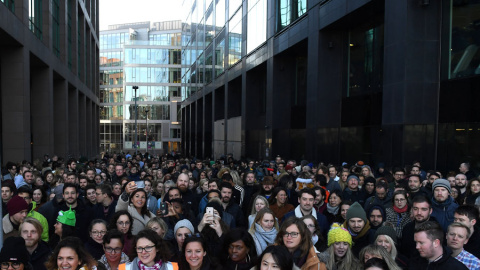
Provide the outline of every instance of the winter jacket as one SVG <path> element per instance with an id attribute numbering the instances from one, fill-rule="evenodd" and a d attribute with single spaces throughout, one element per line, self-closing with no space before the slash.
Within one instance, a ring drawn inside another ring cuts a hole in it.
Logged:
<path id="1" fill-rule="evenodd" d="M 432 200 L 432 206 L 433 210 L 431 216 L 435 217 L 438 222 L 441 226 L 445 233 L 447 230 L 449 225 L 453 222 L 454 218 L 454 213 L 457 208 L 458 208 L 458 204 L 456 204 L 451 196 L 449 196 L 447 200 L 445 202 L 441 203 L 437 202 L 433 197 Z"/>
<path id="2" fill-rule="evenodd" d="M 139 232 L 144 229 L 147 223 L 151 218 L 155 216 L 153 213 L 149 212 L 151 216 L 143 215 L 139 214 L 135 207 L 128 202 L 128 196 L 123 196 L 127 194 L 125 193 L 119 197 L 116 208 L 116 211 L 125 210 L 127 210 L 130 214 L 132 216 L 133 220 L 132 234 L 135 235 Z M 127 197 L 127 200 L 125 200 L 125 197 Z"/>
<path id="3" fill-rule="evenodd" d="M 393 207 L 391 207 L 386 209 L 386 220 L 394 225 L 394 228 L 396 232 L 397 238 L 401 239 L 402 237 L 402 233 L 403 229 L 407 223 L 408 224 L 411 221 L 410 216 L 410 211 L 406 211 L 402 213 L 398 213 L 394 211 Z"/>
<path id="4" fill-rule="evenodd" d="M 360 190 L 354 191 L 351 190 L 347 187 L 342 193 L 342 200 L 345 201 L 349 200 L 353 202 L 357 202 L 361 205 L 364 205 L 365 201 L 365 193 L 361 192 Z"/>
<path id="5" fill-rule="evenodd" d="M 76 221 L 75 225 L 79 238 L 84 242 L 88 241 L 89 237 L 89 231 L 88 229 L 93 218 L 93 213 L 92 208 L 86 205 L 83 200 L 79 199 L 77 201 L 77 206 L 71 209 L 75 211 Z M 64 203 L 59 204 L 59 210 L 67 211 L 71 208 Z"/>
<path id="6" fill-rule="evenodd" d="M 405 256 L 411 258 L 419 256 L 419 252 L 416 248 L 416 244 L 414 240 L 414 230 L 416 225 L 416 221 L 414 220 L 405 225 L 402 232 L 402 238 L 399 246 L 398 251 Z M 429 221 L 432 221 L 437 222 L 437 221 L 434 217 L 430 216 Z"/>
<path id="7" fill-rule="evenodd" d="M 106 221 L 107 223 L 111 221 L 110 220 L 115 213 L 116 206 L 117 204 L 117 200 L 113 200 L 109 206 L 108 207 L 107 215 L 105 216 L 104 208 L 103 204 L 99 203 L 96 204 L 93 208 L 93 213 L 94 219 L 102 219 Z"/>
<path id="8" fill-rule="evenodd" d="M 451 256 L 452 252 L 449 248 L 443 247 L 443 254 L 441 258 L 436 261 L 430 263 L 427 259 L 420 257 L 413 258 L 410 262 L 409 270 L 467 270 L 468 268 L 462 263 L 453 257 Z"/>
<path id="9" fill-rule="evenodd" d="M 309 251 L 308 253 L 306 262 L 302 265 L 301 270 L 326 270 L 326 266 L 325 263 L 321 262 L 320 261 L 315 251 L 315 248 L 312 246 Z"/>
<path id="10" fill-rule="evenodd" d="M 33 269 L 38 270 L 47 270 L 44 264 L 47 261 L 51 254 L 51 250 L 46 242 L 40 240 L 37 247 L 30 256 L 30 262 L 33 267 Z"/>
<path id="11" fill-rule="evenodd" d="M 3 217 L 2 223 L 3 227 L 3 240 L 4 240 L 9 237 L 16 236 L 20 236 L 18 229 L 15 229 L 12 223 L 9 218 L 9 214 L 7 214 L 7 215 Z"/>
<path id="12" fill-rule="evenodd" d="M 43 215 L 36 211 L 33 210 L 36 208 L 36 201 L 35 203 L 32 199 L 32 207 L 30 211 L 27 215 L 27 217 L 31 217 L 34 218 L 40 222 L 42 226 L 43 230 L 41 237 L 41 241 L 42 240 L 48 243 L 49 239 L 49 225 L 47 220 Z"/>

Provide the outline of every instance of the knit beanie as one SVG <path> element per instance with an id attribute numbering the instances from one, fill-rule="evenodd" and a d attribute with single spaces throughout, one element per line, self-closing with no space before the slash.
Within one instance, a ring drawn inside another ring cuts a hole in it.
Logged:
<path id="1" fill-rule="evenodd" d="M 388 224 L 384 224 L 384 225 L 378 228 L 375 233 L 374 239 L 378 239 L 376 238 L 380 235 L 386 235 L 390 237 L 396 244 L 397 242 L 397 236 L 395 231 L 393 227 Z"/>
<path id="2" fill-rule="evenodd" d="M 347 184 L 348 186 L 348 184 L 351 179 L 356 179 L 359 183 L 359 179 L 356 175 L 352 174 L 350 175 L 349 175 L 346 182 Z"/>
<path id="3" fill-rule="evenodd" d="M 185 219 L 184 219 L 177 222 L 174 228 L 174 235 L 176 235 L 177 230 L 183 227 L 189 229 L 192 234 L 195 232 L 192 224 L 189 220 Z"/>
<path id="4" fill-rule="evenodd" d="M 12 216 L 21 211 L 30 209 L 29 208 L 29 206 L 25 200 L 17 195 L 16 195 L 12 197 L 7 204 L 7 210 L 9 215 Z"/>
<path id="5" fill-rule="evenodd" d="M 450 195 L 451 191 L 451 189 L 450 182 L 448 180 L 444 179 L 436 179 L 433 183 L 432 187 L 432 191 L 434 191 L 436 187 L 443 187 L 447 189 Z"/>
<path id="6" fill-rule="evenodd" d="M 15 262 L 22 263 L 26 265 L 29 263 L 30 255 L 26 248 L 25 241 L 22 237 L 10 237 L 6 239 L 3 244 L 3 247 L 0 252 L 0 263 L 5 262 Z"/>
<path id="7" fill-rule="evenodd" d="M 70 209 L 66 211 L 59 211 L 58 218 L 57 216 L 57 221 L 63 224 L 70 226 L 75 227 L 76 223 L 76 220 L 75 211 L 71 210 L 71 206 Z"/>
<path id="8" fill-rule="evenodd" d="M 354 202 L 347 211 L 346 218 L 347 221 L 351 219 L 352 218 L 361 218 L 366 224 L 367 220 L 367 219 L 365 211 L 361 205 L 357 202 Z"/>
<path id="9" fill-rule="evenodd" d="M 332 228 L 328 233 L 328 246 L 330 246 L 334 243 L 339 242 L 347 242 L 350 246 L 351 248 L 352 244 L 352 238 L 349 232 L 345 229 L 340 227 L 336 227 L 332 226 Z"/>

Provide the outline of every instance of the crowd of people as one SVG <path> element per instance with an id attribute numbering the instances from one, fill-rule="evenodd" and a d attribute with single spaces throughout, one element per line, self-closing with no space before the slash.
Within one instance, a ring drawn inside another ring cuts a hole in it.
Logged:
<path id="1" fill-rule="evenodd" d="M 1 172 L 3 247 L 0 252 L 1 269 L 71 269 L 75 270 L 112 269 L 166 270 L 175 269 L 277 269 L 328 270 L 480 269 L 480 230 L 477 226 L 480 201 L 480 180 L 467 162 L 460 164 L 458 171 L 444 172 L 423 169 L 418 161 L 404 167 L 387 168 L 382 164 L 370 166 L 361 161 L 351 164 L 314 164 L 307 161 L 283 160 L 279 155 L 273 161 L 234 160 L 230 155 L 216 161 L 184 158 L 170 155 L 154 156 L 147 154 L 102 154 L 101 158 L 91 160 L 45 156 L 41 161 L 16 163 L 8 162 Z"/>

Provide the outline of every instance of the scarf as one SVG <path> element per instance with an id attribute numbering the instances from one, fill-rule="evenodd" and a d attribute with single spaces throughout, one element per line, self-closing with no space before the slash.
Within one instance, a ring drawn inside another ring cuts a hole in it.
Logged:
<path id="1" fill-rule="evenodd" d="M 319 238 L 318 235 L 313 235 L 312 238 L 312 242 L 314 246 L 318 241 Z"/>
<path id="2" fill-rule="evenodd" d="M 339 208 L 339 206 L 333 207 L 329 205 L 331 204 L 327 203 L 327 212 L 334 215 L 337 215 Z"/>
<path id="3" fill-rule="evenodd" d="M 257 223 L 255 223 L 255 236 L 256 240 L 255 242 L 257 253 L 258 255 L 262 253 L 265 250 L 267 246 L 274 243 L 278 232 L 277 231 L 275 227 L 273 227 L 271 231 L 266 231 Z"/>
<path id="4" fill-rule="evenodd" d="M 408 209 L 408 205 L 406 204 L 403 208 L 399 208 L 394 205 L 393 208 L 393 210 L 397 213 L 403 213 L 407 211 Z"/>
<path id="5" fill-rule="evenodd" d="M 140 270 L 158 270 L 160 269 L 162 265 L 162 261 L 160 260 L 153 265 L 154 266 L 148 267 L 150 266 L 145 266 L 141 261 L 139 258 L 138 262 L 138 266 Z"/>

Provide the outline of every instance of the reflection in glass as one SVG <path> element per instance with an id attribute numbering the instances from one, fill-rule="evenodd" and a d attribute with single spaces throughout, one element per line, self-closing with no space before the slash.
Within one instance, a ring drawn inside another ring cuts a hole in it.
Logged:
<path id="1" fill-rule="evenodd" d="M 112 106 L 105 106 L 101 107 L 100 116 L 100 120 L 122 120 L 123 116 L 123 105 L 116 105 Z"/>
<path id="2" fill-rule="evenodd" d="M 307 9 L 307 0 L 277 0 L 276 10 L 277 14 L 276 19 L 277 20 L 276 25 L 276 31 L 279 31 L 306 13 Z"/>
<path id="3" fill-rule="evenodd" d="M 149 120 L 170 120 L 170 105 L 166 104 L 160 104 L 150 105 L 142 104 L 138 104 L 138 120 L 145 120 L 147 116 L 143 113 L 139 112 L 144 112 L 147 105 L 150 111 L 149 114 Z M 133 104 L 125 104 L 126 109 L 125 112 L 126 114 L 124 119 L 127 120 L 135 120 L 135 105 Z"/>
<path id="4" fill-rule="evenodd" d="M 122 70 L 102 70 L 100 74 L 101 76 L 100 85 L 119 85 L 123 84 L 123 74 Z"/>
<path id="5" fill-rule="evenodd" d="M 100 89 L 100 102 L 103 103 L 119 103 L 123 102 L 123 89 L 121 88 L 104 88 Z"/>
<path id="6" fill-rule="evenodd" d="M 451 16 L 450 51 L 450 64 L 449 78 L 457 78 L 480 74 L 480 2 L 476 1 L 464 1 L 453 1 Z"/>
<path id="7" fill-rule="evenodd" d="M 242 56 L 241 48 L 242 40 L 242 12 L 237 12 L 231 20 L 229 24 L 229 57 L 228 55 L 229 61 L 229 66 L 232 66 L 240 60 Z"/>
<path id="8" fill-rule="evenodd" d="M 207 19 L 206 18 L 205 29 L 205 46 L 208 46 L 213 40 L 214 35 L 215 37 L 215 28 L 213 24 L 213 4 L 211 4 L 208 8 L 205 15 Z"/>
<path id="9" fill-rule="evenodd" d="M 230 0 L 228 1 L 229 7 L 229 17 L 232 18 L 232 17 L 237 11 L 241 5 L 243 0 Z"/>
<path id="10" fill-rule="evenodd" d="M 349 85 L 346 95 L 347 97 L 373 93 L 382 91 L 383 87 L 383 68 L 384 34 L 384 28 L 382 24 L 372 28 L 369 23 L 368 25 L 360 26 L 351 30 L 350 32 L 349 51 Z"/>
<path id="11" fill-rule="evenodd" d="M 170 101 L 170 97 L 177 97 L 180 90 L 180 86 L 163 86 L 155 85 L 147 86 L 143 85 L 138 87 L 137 94 L 137 101 Z M 135 101 L 135 91 L 133 90 L 131 85 L 126 85 L 125 101 Z"/>
<path id="12" fill-rule="evenodd" d="M 211 46 L 208 50 L 207 48 L 207 55 L 205 61 L 205 83 L 207 84 L 211 82 L 212 81 L 213 69 L 213 55 Z"/>
<path id="13" fill-rule="evenodd" d="M 223 38 L 222 40 L 218 41 L 217 40 L 217 45 L 215 51 L 215 62 L 216 60 L 215 67 L 215 77 L 217 77 L 224 72 L 224 67 L 225 47 L 225 39 Z"/>
<path id="14" fill-rule="evenodd" d="M 266 31 L 267 23 L 266 19 L 267 15 L 267 0 L 248 0 L 248 9 L 247 40 L 247 53 L 249 53 L 266 41 Z"/>
<path id="15" fill-rule="evenodd" d="M 225 25 L 225 0 L 216 0 L 216 5 L 215 9 L 216 13 L 215 18 L 215 22 L 216 30 L 217 32 L 221 30 Z"/>

